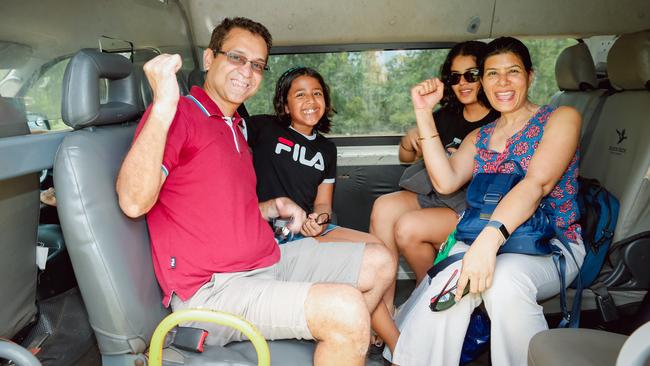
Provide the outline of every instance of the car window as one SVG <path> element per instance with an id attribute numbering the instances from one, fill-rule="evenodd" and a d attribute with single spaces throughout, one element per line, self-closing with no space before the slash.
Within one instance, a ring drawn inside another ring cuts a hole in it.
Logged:
<path id="1" fill-rule="evenodd" d="M 25 107 L 29 126 L 32 133 L 53 131 L 67 130 L 71 128 L 64 124 L 61 115 L 61 106 L 62 82 L 65 69 L 70 59 L 66 58 L 55 63 L 46 69 L 31 86 L 27 91 L 24 97 Z"/>
<path id="2" fill-rule="evenodd" d="M 276 81 L 282 73 L 290 67 L 303 66 L 313 67 L 322 74 L 330 87 L 333 105 L 337 113 L 333 117 L 331 136 L 388 135 L 402 134 L 409 128 L 413 126 L 415 121 L 409 94 L 410 87 L 421 80 L 439 75 L 440 68 L 449 49 L 426 49 L 422 50 L 343 52 L 283 55 L 271 55 L 269 61 L 270 70 L 266 73 L 264 82 L 259 92 L 245 104 L 250 114 L 273 113 L 272 100 Z M 577 42 L 572 39 L 527 39 L 523 41 L 529 47 L 535 70 L 535 78 L 529 95 L 532 101 L 539 104 L 548 103 L 552 95 L 558 91 L 555 79 L 555 61 L 560 52 L 566 47 Z"/>

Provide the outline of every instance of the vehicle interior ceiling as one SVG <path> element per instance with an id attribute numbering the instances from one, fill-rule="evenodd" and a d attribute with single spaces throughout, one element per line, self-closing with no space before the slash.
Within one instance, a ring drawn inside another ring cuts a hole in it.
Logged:
<path id="1" fill-rule="evenodd" d="M 61 81 L 52 80 L 49 72 L 58 67 L 64 69 L 70 57 L 82 48 L 98 48 L 132 57 L 136 69 L 158 53 L 180 53 L 183 59 L 179 82 L 186 87 L 198 83 L 201 65 L 201 51 L 208 45 L 212 30 L 223 17 L 245 16 L 265 24 L 273 36 L 272 54 L 317 53 L 321 52 L 447 48 L 455 42 L 510 36 L 526 38 L 571 38 L 583 40 L 587 44 L 603 87 L 607 87 L 607 68 L 608 52 L 617 36 L 650 29 L 650 2 L 643 0 L 602 1 L 596 7 L 592 0 L 561 1 L 514 0 L 402 1 L 378 0 L 371 3 L 340 0 L 303 2 L 294 0 L 251 2 L 228 0 L 127 0 L 99 1 L 67 0 L 52 2 L 33 0 L 5 0 L 0 3 L 0 156 L 0 230 L 19 229 L 17 234 L 2 242 L 2 246 L 31 245 L 37 230 L 39 240 L 50 249 L 45 270 L 36 271 L 27 264 L 36 262 L 33 252 L 17 250 L 6 258 L 16 266 L 0 268 L 0 277 L 13 279 L 0 281 L 0 305 L 20 288 L 20 299 L 12 298 L 9 305 L 17 310 L 5 320 L 13 327 L 0 327 L 0 337 L 14 338 L 34 347 L 50 341 L 45 337 L 20 330 L 36 322 L 39 317 L 64 318 L 63 307 L 80 314 L 66 321 L 83 323 L 88 321 L 65 248 L 55 209 L 40 204 L 40 226 L 17 224 L 18 216 L 9 208 L 23 205 L 22 215 L 34 219 L 39 217 L 37 202 L 21 203 L 37 199 L 34 175 L 40 175 L 41 191 L 52 186 L 52 169 L 59 144 L 72 131 L 60 120 Z M 394 150 L 399 138 L 394 134 L 380 137 L 333 137 L 339 148 L 339 167 L 334 206 L 341 225 L 366 231 L 373 200 L 379 195 L 397 190 L 397 180 L 404 168 L 397 160 Z M 70 354 L 83 353 L 93 341 L 90 326 L 70 336 L 68 343 L 77 348 L 66 350 Z M 650 216 L 647 207 L 634 207 L 629 203 L 635 214 Z M 34 106 L 48 104 L 58 105 L 55 109 L 36 110 Z M 16 128 L 16 124 L 24 124 L 26 118 L 31 132 Z M 408 269 L 401 269 L 401 279 L 411 279 Z M 650 187 L 649 169 L 645 175 L 646 190 Z M 41 314 L 32 305 L 37 297 Z M 143 99 L 147 100 L 147 88 L 142 88 Z M 359 148 L 374 146 L 370 153 Z"/>

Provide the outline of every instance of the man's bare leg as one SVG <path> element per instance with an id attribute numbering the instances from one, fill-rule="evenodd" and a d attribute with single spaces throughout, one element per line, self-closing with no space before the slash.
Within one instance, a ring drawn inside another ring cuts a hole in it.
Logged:
<path id="1" fill-rule="evenodd" d="M 358 281 L 358 288 L 364 296 L 369 311 L 372 315 L 372 326 L 379 337 L 392 347 L 396 343 L 399 333 L 383 300 L 386 290 L 392 285 L 394 285 L 397 263 L 396 258 L 392 256 L 388 249 L 383 244 L 367 243 L 361 268 Z"/>
<path id="2" fill-rule="evenodd" d="M 360 366 L 365 364 L 366 355 L 370 333 L 370 321 L 366 301 L 360 291 L 349 285 L 337 284 L 327 284 L 319 283 L 312 286 L 309 291 L 305 304 L 305 313 L 308 326 L 314 338 L 318 341 L 314 355 L 314 365 L 351 366 Z"/>

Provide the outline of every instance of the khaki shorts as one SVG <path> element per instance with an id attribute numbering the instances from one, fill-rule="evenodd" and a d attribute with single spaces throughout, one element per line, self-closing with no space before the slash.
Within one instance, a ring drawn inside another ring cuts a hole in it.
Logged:
<path id="1" fill-rule="evenodd" d="M 307 325 L 304 306 L 311 284 L 322 282 L 349 284 L 356 287 L 364 251 L 365 245 L 358 243 L 319 243 L 311 237 L 281 245 L 281 260 L 272 266 L 245 272 L 227 273 L 215 273 L 209 282 L 202 286 L 191 298 L 184 302 L 174 295 L 171 304 L 173 311 L 185 309 L 200 308 L 223 311 L 239 315 L 255 325 L 266 339 L 313 339 Z M 209 333 L 207 343 L 213 345 L 224 345 L 230 342 L 246 340 L 240 332 L 230 328 L 209 323 L 190 323 L 185 325 L 206 329 Z"/>

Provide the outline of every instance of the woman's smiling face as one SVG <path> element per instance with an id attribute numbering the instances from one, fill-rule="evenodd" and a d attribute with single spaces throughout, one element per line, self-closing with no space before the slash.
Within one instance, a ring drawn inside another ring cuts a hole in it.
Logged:
<path id="1" fill-rule="evenodd" d="M 526 71 L 525 67 L 521 59 L 515 54 L 511 52 L 507 52 L 490 56 L 485 61 L 482 79 L 482 83 L 485 93 L 493 108 L 502 113 L 506 113 L 515 111 L 524 106 L 527 100 L 527 93 L 533 78 L 533 73 Z"/>

